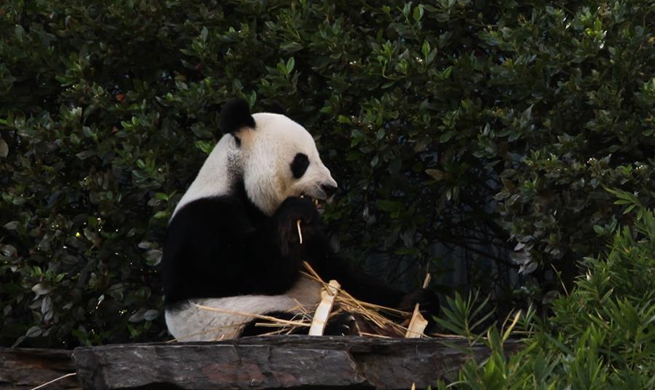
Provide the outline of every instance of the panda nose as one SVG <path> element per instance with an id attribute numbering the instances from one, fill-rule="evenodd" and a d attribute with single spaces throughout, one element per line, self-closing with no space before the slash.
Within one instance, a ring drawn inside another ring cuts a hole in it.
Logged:
<path id="1" fill-rule="evenodd" d="M 321 184 L 321 188 L 325 193 L 327 197 L 328 198 L 329 198 L 336 193 L 337 189 L 337 187 L 329 184 Z"/>

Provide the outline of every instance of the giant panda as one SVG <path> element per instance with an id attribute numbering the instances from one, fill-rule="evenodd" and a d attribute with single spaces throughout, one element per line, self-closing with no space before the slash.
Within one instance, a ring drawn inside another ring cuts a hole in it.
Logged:
<path id="1" fill-rule="evenodd" d="M 337 189 L 337 183 L 321 160 L 313 138 L 305 128 L 284 115 L 271 113 L 251 113 L 246 101 L 239 99 L 225 104 L 220 113 L 219 128 L 225 133 L 208 157 L 192 183 L 175 208 L 166 233 L 162 261 L 166 324 L 171 335 L 181 341 L 196 341 L 226 339 L 269 332 L 271 330 L 255 326 L 253 318 L 236 314 L 242 312 L 289 319 L 300 312 L 299 304 L 311 312 L 320 300 L 320 284 L 301 274 L 303 261 L 309 262 L 323 280 L 337 279 L 346 291 L 360 300 L 390 307 L 411 307 L 422 293 L 404 294 L 352 268 L 332 250 L 324 231 L 316 201 L 330 201 Z M 347 334 L 352 327 L 352 318 L 329 324 L 326 333 Z M 301 245 L 296 221 L 301 225 L 303 240 Z M 213 307 L 221 311 L 202 310 L 197 305 Z"/>

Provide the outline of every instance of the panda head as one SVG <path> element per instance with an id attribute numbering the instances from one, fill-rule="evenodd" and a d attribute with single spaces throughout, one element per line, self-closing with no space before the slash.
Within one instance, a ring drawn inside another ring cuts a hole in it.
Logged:
<path id="1" fill-rule="evenodd" d="M 220 116 L 219 127 L 225 134 L 210 154 L 194 182 L 178 205 L 178 209 L 183 204 L 202 197 L 229 195 L 235 190 L 236 184 L 242 182 L 249 200 L 265 214 L 270 216 L 286 198 L 293 196 L 308 196 L 317 201 L 328 201 L 337 190 L 337 184 L 321 160 L 313 138 L 305 128 L 284 115 L 269 113 L 251 114 L 247 102 L 239 99 L 228 103 L 223 107 Z"/>

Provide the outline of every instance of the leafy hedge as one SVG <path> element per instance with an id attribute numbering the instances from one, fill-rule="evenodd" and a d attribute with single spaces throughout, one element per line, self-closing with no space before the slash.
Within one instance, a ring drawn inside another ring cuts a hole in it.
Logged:
<path id="1" fill-rule="evenodd" d="M 637 207 L 635 226 L 618 229 L 607 252 L 597 257 L 588 257 L 584 262 L 585 275 L 577 280 L 575 288 L 569 295 L 558 298 L 553 304 L 554 315 L 546 321 L 540 321 L 533 310 L 514 316 L 515 322 L 507 322 L 501 333 L 496 327 L 490 328 L 485 334 L 477 336 L 460 331 L 466 327 L 460 318 L 470 321 L 475 310 L 467 307 L 460 298 L 453 305 L 455 315 L 449 313 L 447 324 L 450 329 L 467 337 L 472 341 L 482 341 L 493 351 L 486 361 L 469 361 L 461 371 L 456 382 L 449 385 L 440 382 L 437 389 L 606 389 L 651 389 L 655 387 L 655 278 L 655 213 L 630 202 L 629 207 Z M 524 349 L 511 357 L 503 351 L 502 341 L 512 336 L 523 337 Z"/>
<path id="2" fill-rule="evenodd" d="M 38 1 L 6 0 L 0 6 L 0 306 L 0 344 L 9 345 L 27 335 L 30 345 L 56 346 L 165 338 L 161 314 L 161 290 L 156 263 L 167 218 L 218 136 L 216 126 L 219 105 L 235 96 L 245 96 L 258 111 L 279 103 L 317 136 L 322 152 L 343 190 L 325 216 L 344 250 L 355 259 L 384 255 L 402 259 L 403 267 L 430 264 L 431 272 L 445 272 L 443 257 L 467 265 L 467 282 L 500 293 L 498 302 L 512 305 L 526 290 L 536 300 L 559 283 L 552 269 L 570 286 L 577 260 L 597 251 L 618 222 L 624 221 L 605 188 L 622 188 L 646 205 L 652 205 L 655 83 L 654 5 L 636 0 L 558 2 L 441 0 L 427 4 L 410 3 L 277 1 L 101 0 L 90 4 L 82 0 Z M 535 288 L 521 289 L 511 275 L 516 267 Z"/>

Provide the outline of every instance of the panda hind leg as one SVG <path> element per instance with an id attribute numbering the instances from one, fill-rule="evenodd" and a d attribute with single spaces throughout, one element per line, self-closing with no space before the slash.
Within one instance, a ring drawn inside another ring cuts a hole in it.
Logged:
<path id="1" fill-rule="evenodd" d="M 359 335 L 358 322 L 354 316 L 350 313 L 344 312 L 330 318 L 327 323 L 324 331 L 324 335 L 333 336 L 344 336 Z M 266 326 L 266 324 L 275 324 L 275 321 L 271 320 L 256 319 L 248 323 L 241 332 L 241 337 L 254 336 L 259 336 L 269 334 L 273 334 L 281 328 Z M 270 312 L 265 315 L 283 320 L 292 321 L 297 320 L 296 316 L 292 313 L 280 311 L 281 312 Z M 296 327 L 291 330 L 285 329 L 280 333 L 287 334 L 308 335 L 309 327 Z"/>
<path id="2" fill-rule="evenodd" d="M 255 319 L 247 324 L 242 331 L 241 337 L 254 336 L 259 336 L 269 334 L 276 334 L 277 330 L 282 330 L 281 334 L 307 334 L 309 329 L 305 327 L 297 327 L 287 333 L 288 329 L 280 327 L 266 326 L 277 323 L 273 320 Z M 275 312 L 270 312 L 266 313 L 266 316 L 272 317 L 283 320 L 290 321 L 298 320 L 297 318 L 297 314 L 281 311 L 277 311 Z"/>

